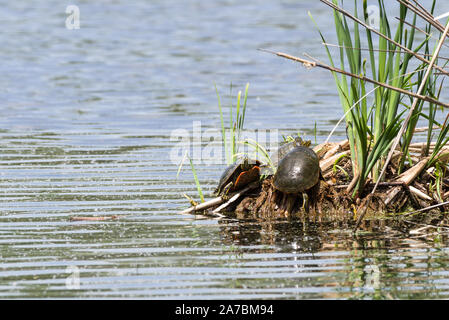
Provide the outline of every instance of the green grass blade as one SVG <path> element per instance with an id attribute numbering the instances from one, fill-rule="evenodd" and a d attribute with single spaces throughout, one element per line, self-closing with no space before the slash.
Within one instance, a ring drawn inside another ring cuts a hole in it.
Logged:
<path id="1" fill-rule="evenodd" d="M 228 155 L 227 143 L 226 138 L 226 130 L 224 125 L 224 121 L 221 103 L 220 97 L 218 91 L 216 84 L 215 85 L 215 89 L 217 97 L 219 110 L 220 116 L 221 127 L 222 133 L 222 142 L 224 147 L 224 151 L 225 157 L 227 163 L 229 162 Z"/>
<path id="2" fill-rule="evenodd" d="M 190 162 L 191 169 L 194 177 L 195 182 L 199 196 L 200 196 L 201 202 L 205 202 L 200 183 L 194 166 L 192 161 L 190 157 L 188 157 Z"/>

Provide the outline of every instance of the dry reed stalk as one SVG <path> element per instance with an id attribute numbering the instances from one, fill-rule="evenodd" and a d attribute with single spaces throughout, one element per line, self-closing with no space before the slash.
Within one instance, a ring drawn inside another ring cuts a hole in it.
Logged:
<path id="1" fill-rule="evenodd" d="M 429 196 L 423 192 L 416 188 L 412 186 L 409 186 L 410 191 L 420 198 L 428 201 L 432 201 L 433 199 Z"/>
<path id="2" fill-rule="evenodd" d="M 215 198 L 200 204 L 196 206 L 193 206 L 178 213 L 181 214 L 189 214 L 199 211 L 205 210 L 214 206 L 222 204 L 224 201 L 225 200 L 221 197 L 217 197 Z"/>
<path id="3" fill-rule="evenodd" d="M 329 47 L 334 47 L 347 49 L 363 51 L 378 52 L 397 53 L 397 51 L 393 50 L 382 50 L 378 49 L 360 48 L 352 47 L 334 44 L 323 42 L 322 44 Z M 444 60 L 448 61 L 449 59 L 449 58 L 444 57 L 440 57 L 438 58 Z M 431 57 L 433 55 L 429 54 L 423 54 L 423 56 L 427 56 Z M 398 18 L 396 19 L 403 21 L 404 23 L 408 23 L 403 20 Z M 406 52 L 401 52 L 398 53 L 406 54 Z"/>
<path id="4" fill-rule="evenodd" d="M 406 171 L 401 174 L 396 180 L 402 182 L 407 185 L 410 185 L 422 171 L 426 167 L 428 162 L 430 158 L 426 157 L 427 158 L 424 158 L 419 162 L 415 165 Z"/>
<path id="5" fill-rule="evenodd" d="M 414 5 L 409 1 L 405 0 L 396 0 L 400 3 L 404 5 L 419 16 L 424 20 L 431 24 L 434 27 L 442 33 L 444 32 L 445 27 L 438 20 L 434 19 L 434 18 L 431 13 L 430 13 L 416 1 L 413 1 L 418 5 Z"/>
<path id="6" fill-rule="evenodd" d="M 322 159 L 325 160 L 333 156 L 338 152 L 345 151 L 349 150 L 349 140 L 345 140 L 336 144 L 333 148 L 329 149 L 323 157 Z"/>
<path id="7" fill-rule="evenodd" d="M 79 217 L 81 216 L 75 217 L 70 217 L 70 221 L 102 221 L 118 219 L 118 217 L 117 215 L 113 215 L 111 216 L 91 217 Z"/>
<path id="8" fill-rule="evenodd" d="M 348 155 L 349 155 L 350 151 L 345 151 L 334 155 L 331 157 L 325 160 L 320 161 L 320 168 L 323 174 L 325 172 L 332 167 L 337 159 L 343 156 Z"/>
<path id="9" fill-rule="evenodd" d="M 443 206 L 448 205 L 449 203 L 449 201 L 448 201 L 437 204 L 422 209 L 416 210 L 412 212 L 407 213 L 402 215 L 402 217 L 411 215 L 416 213 L 425 211 L 429 210 Z"/>
<path id="10" fill-rule="evenodd" d="M 318 146 L 313 147 L 313 150 L 317 155 L 319 159 L 323 159 L 321 158 L 331 149 L 336 145 L 338 144 L 334 142 L 325 142 L 323 143 L 316 145 Z"/>
<path id="11" fill-rule="evenodd" d="M 348 17 L 360 25 L 381 37 L 403 50 L 412 55 L 419 60 L 427 64 L 431 65 L 431 61 L 428 60 L 418 54 L 392 39 L 366 24 L 365 23 L 348 12 L 327 0 L 319 0 L 322 2 L 337 11 Z M 444 74 L 449 75 L 449 73 L 442 68 L 436 65 L 432 64 L 432 68 L 434 68 L 438 70 Z"/>
<path id="12" fill-rule="evenodd" d="M 425 168 L 429 160 L 429 157 L 423 159 L 411 168 L 406 171 L 399 176 L 395 181 L 403 183 L 402 186 L 396 187 L 390 190 L 386 195 L 384 202 L 387 206 L 390 204 L 403 187 L 408 187 L 410 192 L 417 195 L 417 196 L 422 197 L 421 191 L 416 194 L 415 188 L 411 189 L 409 186 Z M 379 185 L 376 183 L 375 188 Z M 375 194 L 372 191 L 371 194 Z"/>
<path id="13" fill-rule="evenodd" d="M 211 212 L 214 214 L 216 214 L 220 212 L 236 201 L 247 192 L 258 187 L 260 185 L 259 181 L 251 183 L 248 187 L 247 187 L 241 191 L 232 196 L 227 202 L 218 207 L 214 210 Z"/>
<path id="14" fill-rule="evenodd" d="M 449 109 L 449 104 L 443 103 L 436 99 L 418 94 L 399 88 L 383 83 L 377 81 L 364 76 L 354 74 L 325 64 L 321 62 L 312 61 L 290 55 L 285 53 L 279 52 L 275 52 L 265 49 L 259 49 L 259 50 L 273 54 L 288 59 L 298 62 L 302 63 L 305 67 L 309 68 L 318 67 L 331 71 L 343 74 L 351 77 L 383 87 L 412 97 L 421 100 L 442 106 Z"/>
<path id="15" fill-rule="evenodd" d="M 203 211 L 212 207 L 223 204 L 226 199 L 220 196 L 195 206 L 193 206 L 178 213 L 181 214 L 190 214 L 194 213 L 198 211 Z M 243 195 L 249 191 L 256 188 L 260 185 L 259 181 L 250 184 L 244 189 L 238 192 L 233 194 L 229 200 L 223 205 L 220 207 L 220 210 L 215 209 L 212 213 L 214 215 L 219 215 L 219 212 L 234 202 Z"/>
<path id="16" fill-rule="evenodd" d="M 435 39 L 435 37 L 434 37 L 430 34 L 420 28 L 417 27 L 404 20 L 397 17 L 396 18 L 396 19 L 409 26 L 422 33 L 428 37 Z M 448 58 L 440 57 L 439 58 L 439 59 L 448 60 Z M 424 56 L 431 56 L 431 54 L 424 54 Z M 444 44 L 442 44 L 446 47 L 449 47 L 448 45 Z"/>

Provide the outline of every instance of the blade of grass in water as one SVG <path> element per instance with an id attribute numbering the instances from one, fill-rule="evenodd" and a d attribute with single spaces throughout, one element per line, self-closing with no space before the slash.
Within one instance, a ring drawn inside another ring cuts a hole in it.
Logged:
<path id="1" fill-rule="evenodd" d="M 205 202 L 200 183 L 194 166 L 192 161 L 190 157 L 189 158 L 191 168 L 194 178 L 197 189 L 199 196 L 200 196 L 201 202 Z"/>
<path id="2" fill-rule="evenodd" d="M 227 164 L 229 162 L 228 155 L 227 145 L 226 140 L 226 130 L 224 124 L 223 114 L 222 109 L 221 102 L 217 87 L 216 88 L 216 83 L 215 85 L 215 89 L 217 97 L 219 110 L 220 115 L 220 119 L 222 132 L 222 142 L 224 147 L 224 151 Z"/>
<path id="3" fill-rule="evenodd" d="M 237 119 L 234 123 L 234 119 L 232 117 L 232 104 L 231 107 L 231 112 L 230 110 L 231 115 L 232 133 L 231 132 L 232 138 L 232 161 L 233 163 L 236 159 L 237 148 L 237 143 L 236 143 L 239 138 L 240 132 L 241 132 L 238 124 L 238 120 L 240 115 L 240 104 L 242 91 L 239 91 L 237 96 L 236 113 L 236 119 Z"/>
<path id="4" fill-rule="evenodd" d="M 248 93 L 249 87 L 249 83 L 247 83 L 245 89 L 244 99 L 242 113 L 241 117 L 239 120 L 239 127 L 242 131 L 243 130 L 243 126 L 245 119 L 246 110 L 247 104 Z"/>
<path id="5" fill-rule="evenodd" d="M 197 174 L 195 168 L 191 159 L 188 155 L 188 152 L 186 152 L 178 168 L 176 178 L 178 178 L 183 165 L 186 159 L 189 159 L 191 168 L 194 178 L 194 179 L 197 189 L 198 194 L 201 200 L 201 202 L 205 202 L 204 197 L 202 191 L 202 190 Z"/>
<path id="6" fill-rule="evenodd" d="M 235 149 L 235 138 L 234 134 L 235 130 L 233 118 L 233 113 L 232 94 L 232 83 L 231 81 L 230 88 L 230 96 L 229 115 L 229 119 L 230 141 L 230 154 L 228 160 L 228 164 L 232 163 L 234 161 Z"/>

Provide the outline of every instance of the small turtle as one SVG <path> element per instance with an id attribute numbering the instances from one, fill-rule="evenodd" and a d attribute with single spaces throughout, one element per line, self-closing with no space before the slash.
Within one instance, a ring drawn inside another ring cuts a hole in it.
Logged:
<path id="1" fill-rule="evenodd" d="M 269 176 L 274 174 L 274 168 L 277 168 L 280 160 L 289 152 L 296 147 L 302 146 L 309 147 L 311 143 L 310 139 L 306 141 L 298 136 L 294 138 L 290 137 L 290 139 L 284 142 L 277 150 L 273 152 L 270 156 L 273 166 L 273 168 L 267 165 L 261 165 L 261 174 L 266 175 L 264 176 Z"/>
<path id="2" fill-rule="evenodd" d="M 319 158 L 313 150 L 304 146 L 296 146 L 283 157 L 279 163 L 276 173 L 273 179 L 273 184 L 274 188 L 286 194 L 297 194 L 302 193 L 303 197 L 303 207 L 308 213 L 309 209 L 308 196 L 306 192 L 316 186 L 319 182 L 321 172 L 319 164 Z"/>
<path id="3" fill-rule="evenodd" d="M 273 162 L 273 164 L 278 165 L 280 159 L 282 160 L 287 154 L 295 148 L 301 146 L 305 147 L 309 147 L 312 141 L 308 140 L 304 140 L 300 137 L 298 136 L 294 138 L 290 137 L 289 136 L 290 139 L 283 143 L 279 149 L 277 151 L 277 159 L 275 154 L 275 162 Z"/>
<path id="4" fill-rule="evenodd" d="M 260 176 L 260 161 L 256 160 L 251 162 L 247 157 L 243 157 L 238 160 L 226 168 L 221 176 L 219 181 L 218 186 L 214 192 L 215 195 L 227 195 L 228 192 L 238 190 L 244 187 L 250 183 L 258 180 Z"/>

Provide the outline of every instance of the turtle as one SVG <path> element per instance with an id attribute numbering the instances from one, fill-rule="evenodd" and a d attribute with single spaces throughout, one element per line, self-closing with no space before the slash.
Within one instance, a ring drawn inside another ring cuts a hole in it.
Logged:
<path id="1" fill-rule="evenodd" d="M 215 195 L 220 196 L 226 196 L 228 192 L 233 191 L 239 190 L 241 189 L 250 183 L 258 180 L 260 176 L 260 168 L 261 162 L 257 160 L 251 160 L 247 157 L 242 157 L 232 164 L 227 167 L 224 171 L 220 178 L 218 185 L 214 192 Z"/>
<path id="2" fill-rule="evenodd" d="M 321 176 L 321 172 L 319 164 L 319 158 L 313 150 L 304 146 L 295 146 L 280 161 L 276 172 L 273 178 L 273 187 L 278 190 L 287 195 L 298 194 L 302 194 L 303 198 L 303 207 L 307 213 L 309 211 L 309 207 L 307 191 L 318 185 Z M 286 212 L 289 213 L 293 203 L 288 203 Z"/>

